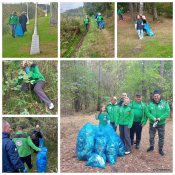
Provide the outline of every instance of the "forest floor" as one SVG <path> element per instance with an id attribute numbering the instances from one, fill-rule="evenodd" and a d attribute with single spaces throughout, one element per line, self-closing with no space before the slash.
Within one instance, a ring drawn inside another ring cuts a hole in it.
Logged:
<path id="1" fill-rule="evenodd" d="M 34 30 L 34 25 L 35 21 L 36 20 L 32 19 L 29 21 L 29 25 L 27 25 L 27 31 L 24 36 L 16 36 L 14 39 L 11 35 L 11 30 L 9 30 L 9 34 L 3 35 L 2 40 L 2 57 L 5 58 L 57 58 L 58 56 L 58 27 L 56 26 L 50 26 L 50 15 L 49 13 L 47 17 L 42 17 L 38 18 L 38 31 L 40 42 L 40 54 L 30 55 L 30 52 L 32 37 Z"/>
<path id="2" fill-rule="evenodd" d="M 158 151 L 158 134 L 156 131 L 155 142 L 155 149 L 151 152 L 146 152 L 149 147 L 149 121 L 145 126 L 142 131 L 142 139 L 140 145 L 140 149 L 136 151 L 135 145 L 132 146 L 132 153 L 123 157 L 118 156 L 116 162 L 113 166 L 106 162 L 106 169 L 102 169 L 96 168 L 89 166 L 85 166 L 86 161 L 80 161 L 76 160 L 77 156 L 76 151 L 76 143 L 78 134 L 81 128 L 88 122 L 93 124 L 98 125 L 98 121 L 95 119 L 94 115 L 90 115 L 80 113 L 76 114 L 78 115 L 61 117 L 60 122 L 60 128 L 61 126 L 60 135 L 60 172 L 63 173 L 125 173 L 123 172 L 130 173 L 145 173 L 143 172 L 152 173 L 173 173 L 173 120 L 169 118 L 167 120 L 165 134 L 165 141 L 163 150 L 164 152 L 164 156 L 161 156 Z M 117 134 L 119 134 L 119 130 L 117 127 Z"/>
<path id="3" fill-rule="evenodd" d="M 131 17 L 129 13 L 125 13 L 124 12 L 123 17 L 125 21 L 119 21 L 119 18 L 117 14 L 117 57 L 120 58 L 172 58 L 173 56 L 173 19 L 167 18 L 164 14 L 159 17 L 158 15 L 158 19 L 157 21 L 153 21 L 152 16 L 153 15 L 145 14 L 148 24 L 155 35 L 151 37 L 146 35 L 144 31 L 144 38 L 141 40 L 139 39 L 137 31 L 135 29 L 135 22 L 131 21 Z M 133 15 L 136 16 L 136 14 Z"/>
<path id="4" fill-rule="evenodd" d="M 82 40 L 83 42 L 78 43 L 77 48 L 73 55 L 73 57 L 80 58 L 114 58 L 115 54 L 114 37 L 114 18 L 112 17 L 108 18 L 107 17 L 104 29 L 100 30 L 100 28 L 97 28 L 97 24 L 95 20 L 91 19 L 89 30 L 85 36 L 84 35 L 82 36 L 83 40 Z M 110 20 L 111 23 L 109 23 Z M 105 18 L 104 21 L 105 23 Z M 112 30 L 113 28 L 113 32 Z"/>

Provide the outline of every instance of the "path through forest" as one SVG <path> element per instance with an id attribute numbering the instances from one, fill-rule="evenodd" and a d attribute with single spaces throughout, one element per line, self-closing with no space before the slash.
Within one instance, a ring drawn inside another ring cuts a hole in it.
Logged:
<path id="1" fill-rule="evenodd" d="M 95 20 L 91 19 L 91 22 L 89 30 L 87 33 L 87 35 L 83 35 L 80 41 L 76 47 L 77 48 L 74 53 L 74 56 L 72 57 L 76 57 L 81 58 L 79 57 L 86 58 L 104 58 L 102 57 L 109 58 L 114 58 L 115 56 L 115 52 L 114 39 L 110 34 L 106 28 L 100 30 L 100 28 L 97 28 L 97 24 Z"/>
<path id="2" fill-rule="evenodd" d="M 96 125 L 99 123 L 95 119 L 94 115 L 90 115 L 79 113 L 74 116 L 69 116 L 61 117 L 61 122 L 60 127 L 61 125 L 60 138 L 60 152 L 61 154 L 60 159 L 60 163 L 61 173 L 114 173 L 121 173 L 125 172 L 129 173 L 133 172 L 140 173 L 148 172 L 149 173 L 162 173 L 173 172 L 173 132 L 173 120 L 168 117 L 165 129 L 165 142 L 163 150 L 165 155 L 161 156 L 158 152 L 158 133 L 156 133 L 155 140 L 155 149 L 151 152 L 146 152 L 149 147 L 149 120 L 146 125 L 142 131 L 142 139 L 140 145 L 140 149 L 136 151 L 135 144 L 132 148 L 132 154 L 128 155 L 123 158 L 118 156 L 116 162 L 113 166 L 106 162 L 106 169 L 102 169 L 96 168 L 89 166 L 85 166 L 86 161 L 80 161 L 76 160 L 77 156 L 76 151 L 76 146 L 77 136 L 81 128 L 88 122 Z M 117 134 L 119 134 L 119 129 L 117 129 Z"/>

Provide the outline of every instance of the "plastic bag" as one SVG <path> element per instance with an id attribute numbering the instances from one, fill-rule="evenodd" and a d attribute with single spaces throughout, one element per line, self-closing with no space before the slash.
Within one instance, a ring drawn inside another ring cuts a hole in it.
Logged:
<path id="1" fill-rule="evenodd" d="M 36 161 L 37 171 L 39 173 L 45 173 L 46 172 L 47 164 L 47 152 L 48 152 L 46 147 L 38 147 L 42 149 L 42 151 L 40 152 L 38 152 Z"/>
<path id="2" fill-rule="evenodd" d="M 16 35 L 19 36 L 23 36 L 24 34 L 22 30 L 21 24 L 20 26 L 19 24 L 16 28 Z"/>
<path id="3" fill-rule="evenodd" d="M 44 147 L 45 144 L 43 136 L 42 138 L 39 138 L 39 145 L 40 147 Z"/>
<path id="4" fill-rule="evenodd" d="M 101 20 L 100 25 L 103 30 L 105 23 L 104 25 L 104 21 L 102 21 Z"/>
<path id="5" fill-rule="evenodd" d="M 96 153 L 93 153 L 86 163 L 85 166 L 89 166 L 96 167 L 103 169 L 107 168 L 105 166 L 106 162 L 106 158 L 105 154 L 102 154 L 101 156 Z"/>
<path id="6" fill-rule="evenodd" d="M 80 131 L 77 137 L 76 151 L 78 155 L 77 161 L 78 160 L 88 160 L 91 155 L 94 151 L 95 148 L 94 145 L 95 134 L 97 130 L 97 127 L 89 123 L 87 123 Z"/>
<path id="7" fill-rule="evenodd" d="M 145 26 L 144 24 L 144 29 L 146 29 L 146 30 L 149 34 L 149 36 L 154 36 L 155 35 L 152 31 L 147 23 L 146 24 Z"/>

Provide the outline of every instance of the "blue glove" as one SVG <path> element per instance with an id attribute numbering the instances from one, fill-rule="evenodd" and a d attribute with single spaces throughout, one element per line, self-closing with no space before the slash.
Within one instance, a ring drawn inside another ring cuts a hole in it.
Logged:
<path id="1" fill-rule="evenodd" d="M 31 72 L 30 71 L 28 67 L 25 68 L 27 69 L 25 69 L 27 74 Z"/>
<path id="2" fill-rule="evenodd" d="M 136 28 L 135 29 L 136 31 Z"/>

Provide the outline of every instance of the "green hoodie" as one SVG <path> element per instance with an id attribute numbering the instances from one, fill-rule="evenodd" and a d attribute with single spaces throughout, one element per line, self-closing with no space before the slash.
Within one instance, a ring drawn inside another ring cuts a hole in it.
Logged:
<path id="1" fill-rule="evenodd" d="M 113 105 L 111 104 L 107 106 L 106 110 L 110 118 L 110 122 L 113 123 L 115 123 L 116 122 L 117 114 L 119 110 L 120 107 L 116 104 Z"/>
<path id="2" fill-rule="evenodd" d="M 35 146 L 30 138 L 30 136 L 25 132 L 17 132 L 15 136 L 12 139 L 12 141 L 16 144 L 17 150 L 18 148 L 19 157 L 25 157 L 30 155 L 31 153 L 30 147 L 36 151 L 39 151 L 39 148 Z"/>
<path id="3" fill-rule="evenodd" d="M 102 15 L 98 16 L 97 17 L 97 21 L 103 21 L 103 19 Z"/>
<path id="4" fill-rule="evenodd" d="M 156 125 L 161 125 L 166 124 L 166 118 L 169 116 L 170 112 L 170 108 L 167 102 L 162 100 L 162 98 L 158 104 L 154 102 L 154 101 L 150 103 L 147 105 L 148 113 L 147 115 L 149 119 L 151 124 L 155 124 L 154 123 L 153 119 L 156 118 L 156 119 L 159 118 L 162 120 Z"/>
<path id="5" fill-rule="evenodd" d="M 97 117 L 99 120 L 99 125 L 102 124 L 100 125 L 106 126 L 108 120 L 110 120 L 110 118 L 108 114 L 109 113 L 104 112 L 106 113 L 102 112 L 99 116 L 99 113 Z"/>
<path id="6" fill-rule="evenodd" d="M 18 16 L 16 15 L 10 15 L 9 17 L 8 24 L 15 25 L 20 24 L 19 21 Z"/>
<path id="7" fill-rule="evenodd" d="M 30 68 L 30 72 L 31 76 L 29 79 L 30 80 L 36 80 L 32 83 L 35 84 L 39 81 L 45 81 L 45 79 L 41 73 L 40 72 L 37 65 L 33 63 Z M 18 79 L 16 83 L 15 82 L 15 86 L 16 86 L 21 83 L 21 81 L 24 79 Z"/>
<path id="8" fill-rule="evenodd" d="M 118 14 L 123 15 L 122 10 L 120 8 L 118 11 Z"/>
<path id="9" fill-rule="evenodd" d="M 90 21 L 89 18 L 85 18 L 84 20 L 84 24 L 89 24 Z"/>
<path id="10" fill-rule="evenodd" d="M 141 101 L 141 103 L 137 103 L 136 100 L 135 101 L 131 101 L 133 102 L 129 105 L 133 108 L 134 116 L 134 120 L 132 121 L 137 122 L 142 122 L 140 123 L 146 125 L 147 121 L 147 108 L 146 104 Z"/>
<path id="11" fill-rule="evenodd" d="M 115 125 L 119 125 L 117 124 L 124 125 L 128 125 L 128 128 L 131 128 L 133 124 L 133 122 L 134 116 L 132 107 L 128 105 L 126 107 L 125 105 L 120 108 L 118 114 L 117 112 L 117 117 Z"/>

